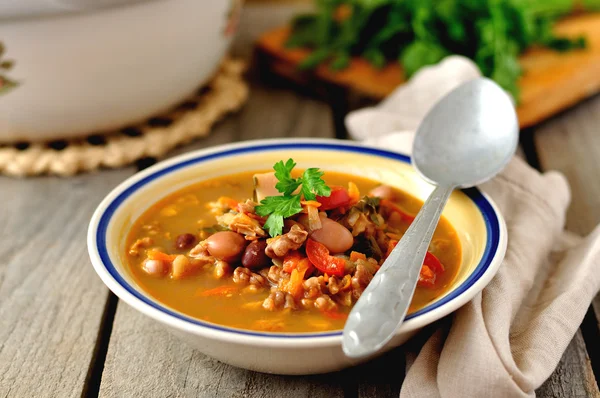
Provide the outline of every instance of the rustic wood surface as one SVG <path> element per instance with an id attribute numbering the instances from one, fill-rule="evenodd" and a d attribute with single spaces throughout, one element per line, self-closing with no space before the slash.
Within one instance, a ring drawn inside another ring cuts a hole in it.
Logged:
<path id="1" fill-rule="evenodd" d="M 85 244 L 87 224 L 93 210 L 108 191 L 135 171 L 134 167 L 113 171 L 102 171 L 67 179 L 41 178 L 22 180 L 1 177 L 0 239 L 0 397 L 168 397 L 397 397 L 404 377 L 406 366 L 410 364 L 427 330 L 409 344 L 365 365 L 332 374 L 307 377 L 272 376 L 234 368 L 211 359 L 183 344 L 160 326 L 118 300 L 108 292 L 91 267 Z M 600 170 L 600 97 L 595 97 L 536 127 L 523 132 L 522 153 L 532 164 L 544 170 L 557 169 L 565 173 L 571 184 L 573 197 L 568 216 L 568 229 L 578 233 L 588 233 L 600 220 L 600 184 L 596 183 Z M 341 123 L 346 109 L 339 103 L 329 103 L 297 92 L 277 82 L 261 80 L 259 70 L 250 72 L 251 96 L 243 110 L 221 122 L 209 137 L 177 150 L 173 154 L 224 143 L 267 137 L 340 136 L 344 133 Z M 590 311 L 553 374 L 536 393 L 540 397 L 600 397 L 594 373 L 600 360 L 590 347 L 597 345 L 600 303 L 597 299 L 596 312 Z M 247 8 L 234 49 L 239 54 L 249 55 L 248 47 L 261 31 L 279 24 L 293 13 L 293 9 L 260 4 Z M 153 162 L 149 158 L 141 167 Z"/>
<path id="2" fill-rule="evenodd" d="M 42 178 L 23 180 L 0 177 L 0 189 L 2 200 L 0 208 L 0 322 L 0 397 L 38 397 L 53 396 L 62 397 L 81 396 L 86 384 L 100 330 L 100 325 L 108 293 L 91 267 L 86 247 L 86 230 L 93 211 L 104 195 L 121 181 L 134 172 L 133 167 L 120 170 L 78 176 L 70 179 Z"/>

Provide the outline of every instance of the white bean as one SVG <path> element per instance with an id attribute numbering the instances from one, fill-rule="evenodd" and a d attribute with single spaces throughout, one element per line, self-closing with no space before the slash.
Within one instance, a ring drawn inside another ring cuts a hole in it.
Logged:
<path id="1" fill-rule="evenodd" d="M 314 240 L 326 246 L 332 254 L 345 252 L 351 248 L 354 242 L 352 234 L 349 230 L 339 223 L 328 218 L 321 217 L 322 228 L 311 233 L 310 237 Z"/>
<path id="2" fill-rule="evenodd" d="M 237 261 L 241 255 L 246 246 L 246 239 L 241 235 L 231 231 L 221 231 L 212 235 L 206 239 L 209 253 L 216 258 L 228 262 Z"/>
<path id="3" fill-rule="evenodd" d="M 145 272 L 150 275 L 156 277 L 161 277 L 168 273 L 169 269 L 169 265 L 164 261 L 158 260 L 146 259 L 143 263 L 142 267 Z"/>

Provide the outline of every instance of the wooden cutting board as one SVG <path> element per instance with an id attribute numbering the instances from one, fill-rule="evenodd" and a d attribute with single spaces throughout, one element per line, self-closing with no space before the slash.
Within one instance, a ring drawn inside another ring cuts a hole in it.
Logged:
<path id="1" fill-rule="evenodd" d="M 531 49 L 521 56 L 520 62 L 524 69 L 524 74 L 518 83 L 521 89 L 521 101 L 517 110 L 522 128 L 534 125 L 551 116 L 600 91 L 600 12 L 569 17 L 557 23 L 555 29 L 558 34 L 568 36 L 586 35 L 589 46 L 583 50 L 561 53 L 546 49 Z M 311 72 L 299 71 L 296 66 L 310 52 L 302 49 L 285 49 L 284 44 L 289 34 L 289 27 L 283 27 L 265 33 L 257 42 L 257 49 L 266 58 L 271 71 L 304 84 L 315 84 L 324 83 L 338 85 L 379 100 L 388 95 L 396 87 L 405 81 L 402 67 L 397 63 L 390 64 L 382 69 L 375 69 L 363 59 L 355 58 L 347 69 L 336 72 L 323 65 Z"/>

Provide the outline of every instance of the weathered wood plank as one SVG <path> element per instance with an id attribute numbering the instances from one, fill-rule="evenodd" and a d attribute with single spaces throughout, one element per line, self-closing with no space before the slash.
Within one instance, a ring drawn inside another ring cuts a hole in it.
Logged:
<path id="1" fill-rule="evenodd" d="M 600 96 L 596 96 L 571 110 L 536 129 L 534 138 L 542 168 L 546 170 L 553 169 L 558 170 L 565 174 L 570 184 L 572 191 L 572 202 L 567 215 L 567 229 L 580 234 L 588 234 L 600 221 L 600 184 L 597 183 L 600 170 L 600 136 L 598 128 L 600 124 Z"/>
<path id="2" fill-rule="evenodd" d="M 331 115 L 328 106 L 317 100 L 299 96 L 289 90 L 272 88 L 265 88 L 253 84 L 251 97 L 243 112 L 239 116 L 237 129 L 239 141 L 261 138 L 296 137 L 315 137 L 330 138 L 334 136 Z"/>
<path id="3" fill-rule="evenodd" d="M 123 179 L 133 173 L 133 168 L 77 176 L 66 179 L 43 177 L 22 180 L 0 177 L 2 204 L 0 208 L 0 319 L 0 397 L 44 397 L 49 396 L 74 397 L 82 394 L 94 352 L 101 320 L 108 292 L 91 267 L 86 246 L 86 234 L 88 223 L 94 209 L 105 194 Z"/>
<path id="4" fill-rule="evenodd" d="M 569 345 L 558 366 L 551 377 L 536 391 L 537 398 L 555 398 L 560 397 L 579 398 L 595 398 L 600 397 L 600 393 L 596 384 L 583 338 L 579 330 Z"/>
<path id="5" fill-rule="evenodd" d="M 298 398 L 305 397 L 343 397 L 343 390 L 335 379 L 331 383 L 326 376 L 304 377 L 291 377 L 262 374 L 233 367 L 212 359 L 191 348 L 177 338 L 169 334 L 160 325 L 121 302 L 118 307 L 101 386 L 100 397 L 143 397 L 147 396 L 166 397 L 267 397 Z"/>
<path id="6" fill-rule="evenodd" d="M 534 140 L 542 170 L 558 170 L 566 175 L 572 190 L 572 201 L 567 213 L 567 229 L 580 234 L 588 234 L 600 221 L 600 184 L 597 183 L 600 170 L 600 137 L 597 132 L 600 121 L 600 97 L 597 96 L 540 126 L 535 132 Z M 540 390 L 540 394 L 550 394 L 544 396 L 600 396 L 597 383 L 594 377 L 581 333 L 579 331 L 569 346 L 556 371 Z M 596 319 L 600 319 L 600 296 L 595 299 L 593 306 L 596 315 Z"/>
<path id="7" fill-rule="evenodd" d="M 211 359 L 192 349 L 168 333 L 159 325 L 120 302 L 117 309 L 101 384 L 100 393 L 101 397 L 136 396 L 262 397 L 330 397 L 343 396 L 344 392 L 340 376 L 320 376 L 304 378 L 267 375 L 235 368 Z M 207 137 L 175 152 L 182 152 L 223 143 L 260 138 L 314 136 L 333 137 L 330 109 L 324 104 L 315 100 L 298 96 L 288 91 L 264 87 L 253 83 L 248 103 L 238 114 L 228 117 Z"/>

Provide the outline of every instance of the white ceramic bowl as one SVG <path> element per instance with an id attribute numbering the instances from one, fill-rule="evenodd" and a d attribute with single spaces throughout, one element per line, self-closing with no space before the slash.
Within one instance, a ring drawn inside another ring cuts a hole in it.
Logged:
<path id="1" fill-rule="evenodd" d="M 6 49 L 2 59 L 15 61 L 11 70 L 0 70 L 0 80 L 6 78 L 19 84 L 0 96 L 0 142 L 14 142 L 18 140 L 40 141 L 95 133 L 122 127 L 168 109 L 192 93 L 214 73 L 229 44 L 239 16 L 241 0 L 162 0 L 144 2 L 81 13 L 70 13 L 47 17 L 0 20 L 0 40 Z"/>
<path id="2" fill-rule="evenodd" d="M 292 157 L 301 168 L 312 167 L 355 174 L 386 182 L 424 199 L 433 188 L 417 176 L 410 164 L 407 156 L 344 141 L 311 139 L 307 140 L 277 140 L 255 141 L 212 148 L 183 155 L 158 164 L 129 178 L 110 193 L 98 207 L 91 220 L 88 233 L 88 249 L 94 268 L 105 284 L 121 299 L 144 314 L 166 326 L 169 330 L 205 354 L 232 365 L 262 372 L 285 374 L 312 374 L 338 370 L 356 363 L 345 357 L 341 348 L 341 331 L 321 333 L 289 334 L 266 333 L 229 328 L 194 319 L 156 301 L 140 289 L 128 271 L 124 261 L 126 236 L 133 222 L 147 209 L 161 198 L 188 185 L 210 178 L 251 170 L 269 169 L 276 161 Z M 490 199 L 476 189 L 453 193 L 444 211 L 444 216 L 453 224 L 460 238 L 463 250 L 461 267 L 450 291 L 424 308 L 408 316 L 386 349 L 402 344 L 424 326 L 452 312 L 468 301 L 491 280 L 501 263 L 506 249 L 506 229 L 503 219 Z"/>

